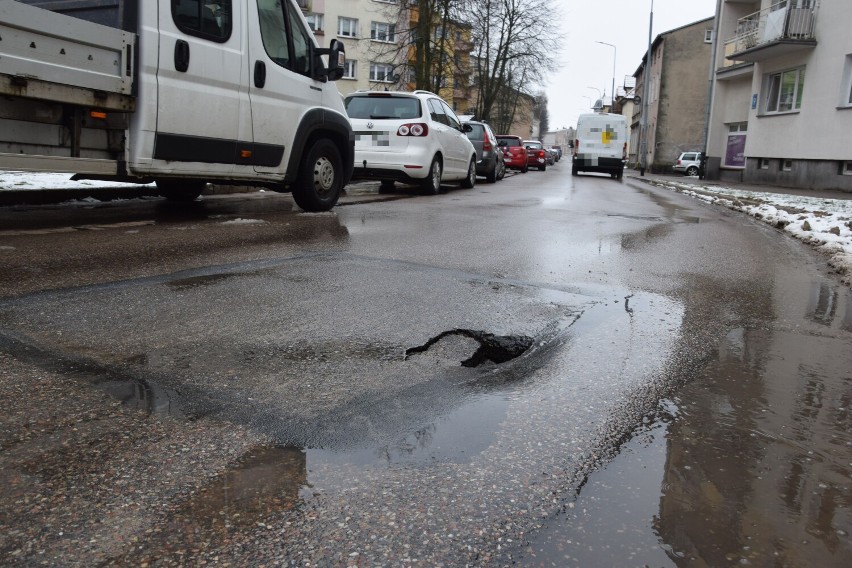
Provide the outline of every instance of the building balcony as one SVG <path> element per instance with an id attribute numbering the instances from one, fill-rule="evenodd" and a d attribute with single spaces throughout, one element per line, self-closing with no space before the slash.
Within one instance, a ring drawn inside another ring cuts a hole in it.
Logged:
<path id="1" fill-rule="evenodd" d="M 818 9 L 817 0 L 781 0 L 762 10 L 739 19 L 737 23 L 736 35 L 725 42 L 725 57 L 734 64 L 760 61 L 780 57 L 793 52 L 810 49 L 816 47 L 815 27 Z"/>

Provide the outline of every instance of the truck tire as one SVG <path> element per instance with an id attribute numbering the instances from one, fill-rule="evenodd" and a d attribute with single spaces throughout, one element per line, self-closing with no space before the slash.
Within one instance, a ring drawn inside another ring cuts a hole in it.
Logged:
<path id="1" fill-rule="evenodd" d="M 297 178 L 291 188 L 293 199 L 300 208 L 308 212 L 317 212 L 328 211 L 334 207 L 338 200 L 343 187 L 343 166 L 339 151 L 335 144 L 328 139 L 323 138 L 314 142 L 306 154 Z"/>
<path id="2" fill-rule="evenodd" d="M 427 178 L 423 181 L 421 186 L 425 193 L 432 195 L 437 195 L 440 191 L 440 184 L 442 176 L 442 166 L 439 156 L 434 156 Z"/>
<path id="3" fill-rule="evenodd" d="M 206 187 L 206 182 L 195 180 L 165 179 L 156 180 L 156 184 L 159 191 L 160 195 L 170 201 L 179 202 L 188 202 L 193 201 L 198 198 Z"/>

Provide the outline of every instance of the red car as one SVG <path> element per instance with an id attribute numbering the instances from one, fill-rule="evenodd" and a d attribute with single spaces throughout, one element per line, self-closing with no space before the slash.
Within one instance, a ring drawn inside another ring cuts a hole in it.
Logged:
<path id="1" fill-rule="evenodd" d="M 510 135 L 497 135 L 498 146 L 502 151 L 506 168 L 519 170 L 523 173 L 528 172 L 528 153 L 521 137 Z"/>
<path id="2" fill-rule="evenodd" d="M 548 164 L 548 152 L 540 141 L 532 140 L 523 141 L 523 143 L 527 149 L 529 160 L 528 162 L 530 167 L 535 167 L 542 171 L 545 171 Z"/>

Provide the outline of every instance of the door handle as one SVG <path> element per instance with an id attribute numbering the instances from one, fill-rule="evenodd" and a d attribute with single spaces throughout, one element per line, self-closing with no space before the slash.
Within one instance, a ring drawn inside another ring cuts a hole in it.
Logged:
<path id="1" fill-rule="evenodd" d="M 254 85 L 258 88 L 263 88 L 265 84 L 266 76 L 266 67 L 264 62 L 259 60 L 255 62 L 254 71 Z"/>
<path id="2" fill-rule="evenodd" d="M 186 72 L 188 69 L 190 58 L 189 44 L 184 40 L 177 40 L 175 44 L 174 59 L 175 69 L 180 72 Z"/>

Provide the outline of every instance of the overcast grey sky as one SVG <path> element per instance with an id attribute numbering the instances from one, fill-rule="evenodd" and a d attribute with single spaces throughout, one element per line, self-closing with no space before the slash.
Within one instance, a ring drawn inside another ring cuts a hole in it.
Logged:
<path id="1" fill-rule="evenodd" d="M 615 61 L 615 88 L 624 84 L 624 76 L 632 76 L 641 63 L 647 48 L 651 5 L 653 1 L 653 38 L 662 33 L 713 16 L 715 12 L 716 0 L 554 0 L 553 4 L 559 6 L 560 23 L 557 28 L 563 35 L 563 48 L 560 53 L 561 68 L 552 74 L 545 88 L 549 101 L 550 130 L 576 125 L 577 116 L 584 112 L 591 112 L 590 107 L 605 89 L 607 100 L 610 96 Z M 612 44 L 615 48 L 597 42 Z"/>

